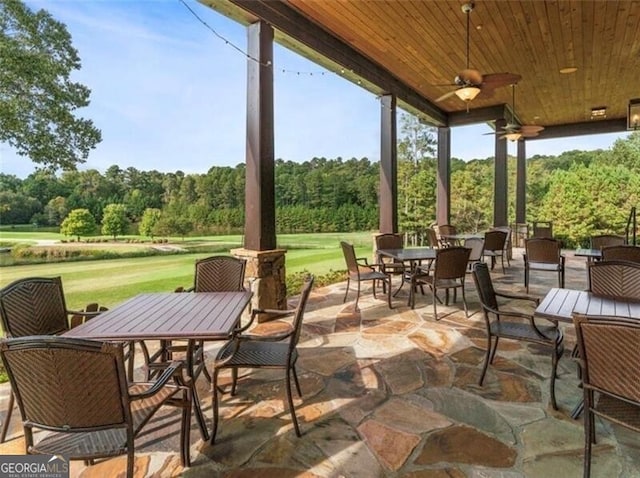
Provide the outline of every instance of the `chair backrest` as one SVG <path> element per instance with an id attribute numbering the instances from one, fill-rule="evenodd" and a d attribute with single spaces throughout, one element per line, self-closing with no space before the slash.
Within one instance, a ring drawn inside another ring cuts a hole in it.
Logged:
<path id="1" fill-rule="evenodd" d="M 486 308 L 498 310 L 498 303 L 494 287 L 493 286 L 488 266 L 486 263 L 474 263 L 472 274 L 479 298 L 481 304 L 486 313 Z"/>
<path id="2" fill-rule="evenodd" d="M 436 280 L 440 280 L 464 278 L 466 274 L 467 266 L 471 250 L 460 246 L 456 246 L 436 250 L 436 256 L 434 276 Z"/>
<path id="3" fill-rule="evenodd" d="M 500 230 L 495 229 L 485 232 L 484 239 L 484 249 L 490 251 L 500 251 L 504 250 L 507 238 L 507 232 Z"/>
<path id="4" fill-rule="evenodd" d="M 24 421 L 28 421 L 36 426 L 64 432 L 69 432 L 106 427 L 124 427 L 131 422 L 126 374 L 121 343 L 103 343 L 95 341 L 55 336 L 31 336 L 5 340 L 0 343 L 0 355 L 6 368 Z"/>
<path id="5" fill-rule="evenodd" d="M 34 278 L 18 279 L 0 290 L 0 314 L 5 334 L 10 337 L 20 337 L 34 335 L 51 335 L 60 333 L 69 329 L 68 317 L 61 279 L 60 277 L 48 278 Z"/>
<path id="6" fill-rule="evenodd" d="M 636 402 L 640 402 L 640 335 L 640 321 L 631 319 L 627 320 L 602 316 L 594 316 L 574 315 L 573 320 L 575 327 L 578 346 L 582 363 L 582 379 L 585 387 L 602 391 Z"/>
<path id="7" fill-rule="evenodd" d="M 471 250 L 468 261 L 471 262 L 476 262 L 482 259 L 485 242 L 482 238 L 469 238 L 464 240 L 464 247 Z"/>
<path id="8" fill-rule="evenodd" d="M 303 285 L 298 304 L 294 313 L 293 324 L 292 322 L 293 329 L 292 336 L 289 345 L 289 355 L 291 356 L 299 340 L 303 318 L 310 293 L 312 289 L 314 280 L 314 276 L 309 276 L 305 281 Z"/>
<path id="9" fill-rule="evenodd" d="M 385 233 L 379 235 L 375 237 L 376 249 L 400 249 L 404 247 L 403 235 L 396 233 Z"/>
<path id="10" fill-rule="evenodd" d="M 430 227 L 426 229 L 426 235 L 429 246 L 430 247 L 435 248 L 439 248 L 439 243 L 437 235 L 435 229 L 431 227 Z"/>
<path id="11" fill-rule="evenodd" d="M 196 261 L 195 267 L 195 275 L 194 292 L 224 292 L 243 291 L 246 263 L 244 259 L 228 256 L 213 256 Z"/>
<path id="12" fill-rule="evenodd" d="M 553 223 L 550 221 L 533 221 L 533 238 L 553 238 Z"/>
<path id="13" fill-rule="evenodd" d="M 440 235 L 442 236 L 445 235 L 445 236 L 450 235 L 456 235 L 457 233 L 456 227 L 452 225 L 446 224 L 444 225 L 440 225 L 438 226 Z"/>
<path id="14" fill-rule="evenodd" d="M 527 261 L 532 262 L 544 263 L 559 264 L 561 260 L 561 243 L 557 240 L 549 238 L 530 238 L 525 241 L 525 248 L 527 259 Z"/>
<path id="15" fill-rule="evenodd" d="M 340 244 L 342 248 L 343 253 L 349 274 L 352 275 L 359 275 L 359 269 L 356 256 L 354 247 L 353 245 L 343 241 L 341 241 Z"/>
<path id="16" fill-rule="evenodd" d="M 625 245 L 626 241 L 625 237 L 617 235 L 607 234 L 599 235 L 590 237 L 591 249 L 601 249 L 606 246 L 610 246 Z"/>
<path id="17" fill-rule="evenodd" d="M 640 246 L 626 245 L 618 245 L 616 246 L 607 246 L 602 248 L 602 259 L 606 261 L 613 260 L 621 260 L 633 262 L 640 263 Z"/>
<path id="18" fill-rule="evenodd" d="M 629 300 L 634 301 L 640 301 L 640 263 L 624 261 L 602 261 L 588 264 L 589 288 L 592 293 L 599 296 Z"/>

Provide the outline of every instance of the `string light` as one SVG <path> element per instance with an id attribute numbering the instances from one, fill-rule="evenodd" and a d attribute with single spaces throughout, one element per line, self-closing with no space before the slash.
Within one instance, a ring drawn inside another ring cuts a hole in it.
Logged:
<path id="1" fill-rule="evenodd" d="M 187 4 L 185 0 L 178 0 L 199 22 L 209 30 L 218 38 L 223 41 L 227 45 L 229 45 L 248 59 L 266 67 L 271 67 L 272 65 L 270 61 L 262 62 L 249 54 L 219 33 L 203 19 Z M 324 71 L 300 71 L 284 68 L 276 70 L 284 74 L 294 74 L 300 76 L 323 76 L 327 73 Z M 340 70 L 343 75 L 345 73 L 344 68 Z M 359 80 L 357 84 L 361 84 Z"/>

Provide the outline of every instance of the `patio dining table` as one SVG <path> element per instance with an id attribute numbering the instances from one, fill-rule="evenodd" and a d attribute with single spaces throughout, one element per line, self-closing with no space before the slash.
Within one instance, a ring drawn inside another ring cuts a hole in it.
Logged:
<path id="1" fill-rule="evenodd" d="M 194 382 L 192 351 L 196 340 L 227 340 L 240 320 L 242 314 L 252 297 L 252 292 L 235 292 L 193 293 L 149 293 L 139 294 L 94 318 L 68 331 L 64 336 L 97 340 L 122 341 L 166 340 L 187 339 L 186 372 L 193 385 L 194 407 L 196 417 L 203 439 L 207 441 L 209 436 Z"/>
<path id="2" fill-rule="evenodd" d="M 600 249 L 577 248 L 573 254 L 577 257 L 586 257 L 590 263 L 592 260 L 598 260 L 602 258 L 602 253 L 601 249 Z"/>
<path id="3" fill-rule="evenodd" d="M 557 288 L 552 288 L 546 295 L 535 310 L 535 315 L 554 321 L 573 324 L 573 314 L 605 316 L 614 318 L 636 319 L 640 321 L 640 302 L 635 302 L 622 299 L 609 298 L 596 295 L 588 291 Z M 571 413 L 572 418 L 577 419 L 583 411 L 583 404 L 581 400 Z"/>
<path id="4" fill-rule="evenodd" d="M 388 257 L 400 262 L 410 262 L 411 274 L 412 274 L 415 266 L 424 260 L 433 261 L 436 257 L 437 249 L 429 247 L 414 247 L 410 248 L 390 249 L 377 249 L 377 254 Z M 411 282 L 403 275 L 401 284 L 393 295 L 396 296 L 403 286 L 405 282 Z M 414 291 L 410 288 L 409 295 L 409 299 L 410 301 Z"/>

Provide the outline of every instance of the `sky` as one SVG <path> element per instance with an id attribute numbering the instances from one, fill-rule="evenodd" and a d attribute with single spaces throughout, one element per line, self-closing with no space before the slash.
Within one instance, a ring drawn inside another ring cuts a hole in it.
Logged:
<path id="1" fill-rule="evenodd" d="M 77 111 L 78 115 L 92 120 L 102 132 L 102 140 L 79 169 L 93 168 L 103 172 L 112 165 L 165 172 L 206 173 L 211 166 L 234 166 L 245 161 L 246 54 L 246 28 L 194 0 L 184 0 L 202 21 L 197 18 L 178 0 L 38 0 L 26 2 L 34 10 L 44 8 L 67 26 L 83 67 L 73 74 L 73 79 L 91 88 L 91 105 Z M 274 44 L 274 63 L 275 157 L 302 163 L 315 157 L 367 158 L 378 162 L 380 151 L 380 104 L 375 95 L 286 49 Z M 452 128 L 452 156 L 466 160 L 494 156 L 494 137 L 482 135 L 492 130 L 486 124 Z M 527 155 L 556 155 L 568 150 L 608 149 L 617 138 L 628 136 L 621 133 L 527 142 Z M 23 178 L 34 171 L 37 165 L 19 155 L 6 143 L 0 143 L 0 171 Z M 508 154 L 516 155 L 516 143 L 509 143 Z"/>

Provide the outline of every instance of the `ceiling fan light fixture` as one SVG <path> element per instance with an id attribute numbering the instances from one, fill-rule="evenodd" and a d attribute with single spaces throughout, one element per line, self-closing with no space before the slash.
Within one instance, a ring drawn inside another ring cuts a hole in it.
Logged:
<path id="1" fill-rule="evenodd" d="M 509 132 L 504 135 L 504 138 L 510 141 L 514 142 L 519 140 L 523 135 L 519 132 Z"/>
<path id="2" fill-rule="evenodd" d="M 457 97 L 463 101 L 468 102 L 472 101 L 480 93 L 481 89 L 475 86 L 466 86 L 456 90 L 455 93 Z"/>

